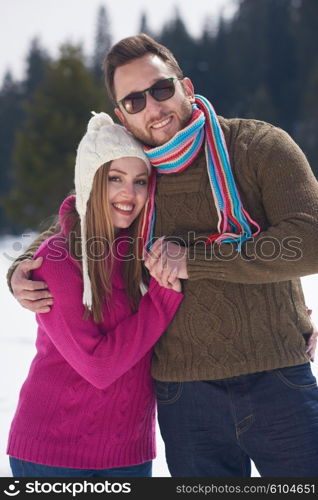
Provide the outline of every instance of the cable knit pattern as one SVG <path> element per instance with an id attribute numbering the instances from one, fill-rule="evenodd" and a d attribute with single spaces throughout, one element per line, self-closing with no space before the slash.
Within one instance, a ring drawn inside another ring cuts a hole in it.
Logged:
<path id="1" fill-rule="evenodd" d="M 182 294 L 162 287 L 152 278 L 147 294 L 143 296 L 137 313 L 131 312 L 121 273 L 122 262 L 116 258 L 113 274 L 113 292 L 111 309 L 104 308 L 104 322 L 97 325 L 91 319 L 83 320 L 84 308 L 82 304 L 82 279 L 79 266 L 68 254 L 62 244 L 62 233 L 51 237 L 42 244 L 35 255 L 45 258 L 41 268 L 33 272 L 34 279 L 46 281 L 54 297 L 54 304 L 49 313 L 37 315 L 38 331 L 36 343 L 37 353 L 31 365 L 28 376 L 21 390 L 18 406 L 10 431 L 7 453 L 16 458 L 51 466 L 91 469 L 99 469 L 135 465 L 155 458 L 155 399 L 150 371 L 152 348 L 171 320 L 183 298 Z M 63 259 L 53 260 L 57 249 L 65 253 Z M 123 248 L 121 242 L 120 252 L 122 256 Z"/>
<path id="2" fill-rule="evenodd" d="M 285 132 L 261 121 L 219 118 L 228 148 L 233 172 L 244 207 L 261 228 L 261 234 L 243 245 L 240 255 L 231 243 L 209 246 L 197 242 L 217 230 L 217 212 L 211 201 L 211 193 L 203 149 L 193 165 L 181 173 L 159 176 L 156 195 L 157 217 L 155 235 L 177 236 L 187 242 L 189 279 L 184 281 L 185 298 L 169 328 L 156 345 L 152 373 L 155 378 L 164 381 L 213 380 L 308 362 L 303 334 L 311 331 L 311 324 L 307 314 L 299 277 L 318 272 L 318 185 L 303 153 Z M 293 247 L 302 250 L 299 259 L 291 258 Z M 294 237 L 288 251 L 286 237 Z M 273 254 L 273 247 L 275 252 L 271 259 L 261 257 Z M 264 236 L 272 239 L 264 242 Z M 284 258 L 278 252 L 283 249 Z"/>

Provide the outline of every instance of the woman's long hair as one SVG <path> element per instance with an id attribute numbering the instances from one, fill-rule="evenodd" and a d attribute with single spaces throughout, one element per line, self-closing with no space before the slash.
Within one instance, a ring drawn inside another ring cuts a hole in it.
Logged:
<path id="1" fill-rule="evenodd" d="M 91 193 L 87 205 L 86 218 L 88 269 L 92 290 L 92 316 L 96 323 L 103 321 L 102 309 L 105 302 L 110 306 L 112 291 L 112 273 L 114 262 L 114 257 L 112 253 L 113 244 L 115 239 L 115 230 L 110 216 L 108 193 L 108 178 L 111 162 L 107 162 L 99 168 L 94 177 Z M 123 276 L 128 297 L 133 311 L 137 309 L 141 297 L 140 286 L 141 280 L 145 280 L 147 276 L 143 276 L 142 263 L 138 253 L 138 232 L 139 220 L 143 215 L 143 210 L 128 229 L 129 253 L 131 257 L 123 262 Z M 78 244 L 81 240 L 80 221 L 79 216 L 75 208 L 65 216 L 71 217 L 71 230 L 69 234 L 69 250 L 73 258 L 80 261 Z M 90 312 L 86 307 L 85 318 L 89 316 Z"/>

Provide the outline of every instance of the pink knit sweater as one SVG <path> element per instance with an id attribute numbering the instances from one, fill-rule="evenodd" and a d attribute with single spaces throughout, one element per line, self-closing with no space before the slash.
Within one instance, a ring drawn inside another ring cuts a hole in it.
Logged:
<path id="1" fill-rule="evenodd" d="M 38 330 L 36 343 L 37 353 L 31 365 L 28 376 L 21 389 L 18 405 L 11 427 L 7 451 L 10 456 L 44 465 L 88 469 L 99 469 L 126 466 L 142 463 L 155 458 L 155 399 L 150 371 L 152 347 L 168 326 L 183 298 L 182 294 L 162 287 L 152 278 L 147 293 L 142 297 L 137 313 L 132 313 L 126 294 L 121 272 L 122 261 L 116 260 L 112 279 L 113 289 L 111 310 L 104 308 L 104 322 L 96 325 L 91 319 L 83 320 L 82 281 L 80 269 L 67 252 L 59 234 L 51 237 L 42 244 L 35 256 L 44 258 L 41 268 L 33 272 L 34 279 L 46 281 L 55 301 L 49 313 L 36 315 Z M 62 206 L 62 214 L 72 201 L 70 196 Z M 122 242 L 119 253 L 123 255 Z"/>

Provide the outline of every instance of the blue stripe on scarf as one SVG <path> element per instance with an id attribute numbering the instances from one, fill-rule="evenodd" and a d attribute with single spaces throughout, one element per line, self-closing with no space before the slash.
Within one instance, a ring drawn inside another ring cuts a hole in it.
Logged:
<path id="1" fill-rule="evenodd" d="M 180 142 L 193 136 L 197 133 L 197 131 L 203 128 L 205 123 L 205 117 L 203 114 L 199 119 L 190 126 L 189 129 L 184 129 L 176 134 L 173 139 L 172 139 L 167 143 L 161 146 L 155 148 L 151 150 L 145 151 L 146 154 L 150 160 L 167 153 L 171 154 L 171 152 L 174 148 L 177 149 L 180 147 Z"/>
<path id="2" fill-rule="evenodd" d="M 206 154 L 208 173 L 211 181 L 213 185 L 214 191 L 216 195 L 220 209 L 223 211 L 224 209 L 224 204 L 222 196 L 219 188 L 219 184 L 216 175 L 211 153 L 210 149 L 206 146 L 205 148 Z"/>
<path id="3" fill-rule="evenodd" d="M 178 158 L 171 162 L 160 166 L 161 167 L 157 167 L 158 171 L 162 172 L 171 168 L 181 166 L 186 163 L 189 158 L 195 154 L 196 150 L 200 149 L 201 146 L 204 138 L 204 131 L 205 130 L 201 129 L 198 134 L 194 142 L 187 153 L 185 153 L 182 157 Z"/>

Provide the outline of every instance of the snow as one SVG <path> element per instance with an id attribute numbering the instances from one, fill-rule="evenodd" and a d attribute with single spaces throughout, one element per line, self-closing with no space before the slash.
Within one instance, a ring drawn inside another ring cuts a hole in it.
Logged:
<path id="1" fill-rule="evenodd" d="M 36 327 L 34 315 L 30 312 L 20 307 L 8 290 L 5 277 L 10 264 L 35 236 L 31 234 L 20 237 L 7 237 L 0 239 L 0 276 L 1 280 L 0 293 L 1 315 L 0 356 L 1 378 L 0 401 L 0 416 L 1 420 L 0 435 L 0 477 L 6 477 L 11 476 L 6 450 L 7 438 L 10 425 L 17 403 L 20 388 L 27 375 L 30 363 L 35 353 L 34 347 Z M 303 287 L 307 306 L 313 309 L 313 319 L 318 324 L 318 275 L 312 275 L 302 279 Z M 170 476 L 165 460 L 164 445 L 158 428 L 157 430 L 157 442 L 158 452 L 153 469 L 153 476 Z M 318 375 L 318 361 L 311 365 L 316 378 Z M 259 476 L 254 466 L 252 472 L 252 476 Z"/>

